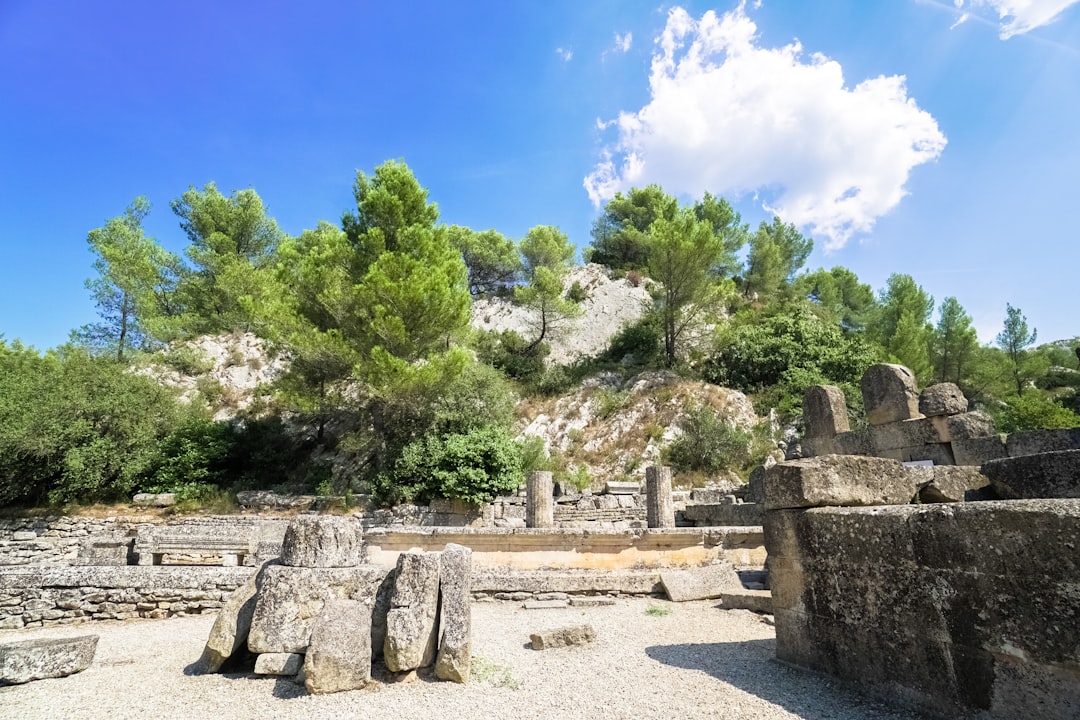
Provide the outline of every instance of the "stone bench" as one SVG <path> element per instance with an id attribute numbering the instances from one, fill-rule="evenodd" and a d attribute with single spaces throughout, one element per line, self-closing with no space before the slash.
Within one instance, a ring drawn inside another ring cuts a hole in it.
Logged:
<path id="1" fill-rule="evenodd" d="M 134 549 L 138 557 L 138 566 L 162 565 L 165 555 L 220 556 L 222 566 L 231 567 L 244 565 L 248 557 L 257 555 L 257 544 L 251 532 L 240 534 L 209 528 L 204 532 L 193 532 L 189 529 L 182 530 L 173 530 L 169 528 L 155 528 L 139 535 L 136 539 Z"/>

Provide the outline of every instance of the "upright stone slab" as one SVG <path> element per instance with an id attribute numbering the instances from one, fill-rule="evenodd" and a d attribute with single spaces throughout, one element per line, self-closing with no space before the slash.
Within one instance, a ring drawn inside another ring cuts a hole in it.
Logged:
<path id="1" fill-rule="evenodd" d="M 554 504 L 552 473 L 548 471 L 534 471 L 529 473 L 527 480 L 526 493 L 526 526 L 530 528 L 551 528 L 554 524 L 553 514 Z"/>
<path id="2" fill-rule="evenodd" d="M 470 588 L 471 566 L 471 549 L 449 542 L 440 555 L 440 619 L 439 626 L 440 638 L 435 670 L 436 678 L 464 683 L 469 679 L 471 656 L 471 597 Z"/>
<path id="3" fill-rule="evenodd" d="M 664 466 L 651 466 L 646 469 L 646 495 L 647 525 L 651 528 L 671 528 L 675 526 L 674 515 L 674 507 L 672 497 L 672 471 L 670 467 Z"/>
<path id="4" fill-rule="evenodd" d="M 211 629 L 207 642 L 197 666 L 202 673 L 215 673 L 237 651 L 244 647 L 247 642 L 257 600 L 257 595 L 262 583 L 266 567 L 270 565 L 277 565 L 277 561 L 269 561 L 255 571 L 226 601 L 220 610 Z"/>
<path id="5" fill-rule="evenodd" d="M 96 634 L 69 638 L 47 638 L 0 644 L 0 686 L 23 683 L 43 679 L 64 677 L 86 669 L 92 662 L 99 638 Z"/>
<path id="6" fill-rule="evenodd" d="M 867 369 L 860 382 L 867 422 L 872 426 L 921 417 L 919 410 L 919 398 L 914 374 L 904 366 L 892 364 L 876 364 Z"/>
<path id="7" fill-rule="evenodd" d="M 845 395 L 837 386 L 814 385 L 807 389 L 804 395 L 803 410 L 805 429 L 805 437 L 814 438 L 832 438 L 841 432 L 850 431 Z"/>
<path id="8" fill-rule="evenodd" d="M 293 519 L 287 527 L 282 545 L 281 562 L 285 566 L 318 568 L 353 567 L 361 564 L 362 537 L 360 523 L 353 518 L 338 516 L 300 516 Z"/>
<path id="9" fill-rule="evenodd" d="M 387 630 L 384 645 L 384 660 L 388 669 L 393 672 L 402 672 L 430 665 L 434 661 L 437 642 L 436 622 L 439 582 L 439 556 L 432 553 L 409 552 L 398 555 L 396 586 L 390 598 L 390 609 L 387 615 Z"/>
<path id="10" fill-rule="evenodd" d="M 371 607 L 358 601 L 336 599 L 327 601 L 313 627 L 310 642 L 303 665 L 306 689 L 313 694 L 331 693 L 363 688 L 371 680 Z"/>

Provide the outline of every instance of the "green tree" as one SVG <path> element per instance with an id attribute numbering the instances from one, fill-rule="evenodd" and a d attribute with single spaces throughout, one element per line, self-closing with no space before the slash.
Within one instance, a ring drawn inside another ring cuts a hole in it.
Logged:
<path id="1" fill-rule="evenodd" d="M 171 206 L 190 242 L 186 254 L 192 265 L 181 275 L 178 290 L 184 304 L 185 316 L 179 323 L 184 331 L 198 334 L 222 331 L 251 330 L 256 324 L 259 305 L 268 300 L 269 292 L 266 284 L 277 248 L 284 236 L 274 220 L 268 217 L 261 198 L 253 189 L 235 191 L 226 198 L 211 181 L 201 190 L 191 187 L 179 198 L 171 202 Z"/>
<path id="2" fill-rule="evenodd" d="M 930 361 L 930 351 L 933 329 L 929 322 L 934 306 L 934 299 L 908 274 L 893 274 L 888 278 L 887 286 L 880 294 L 879 309 L 872 335 L 894 359 L 911 369 L 923 384 L 932 377 L 932 367 Z"/>
<path id="3" fill-rule="evenodd" d="M 955 297 L 945 297 L 939 309 L 939 320 L 932 334 L 931 358 L 933 366 L 934 377 L 937 382 L 952 382 L 962 387 L 967 385 L 968 374 L 975 350 L 978 345 L 977 334 L 968 315 Z"/>
<path id="4" fill-rule="evenodd" d="M 1008 357 L 1018 396 L 1022 396 L 1025 384 L 1029 378 L 1025 372 L 1024 363 L 1027 354 L 1025 349 L 1034 343 L 1037 337 L 1037 331 L 1033 328 L 1029 331 L 1026 317 L 1022 313 L 1020 309 L 1007 304 L 1007 312 L 1003 330 L 996 338 L 996 343 Z"/>
<path id="5" fill-rule="evenodd" d="M 666 363 L 670 368 L 676 361 L 679 341 L 687 327 L 701 314 L 721 301 L 731 289 L 717 283 L 713 270 L 722 259 L 727 251 L 723 242 L 714 232 L 712 222 L 698 219 L 691 209 L 678 211 L 673 220 L 659 219 L 650 226 L 648 234 L 648 266 L 651 277 L 662 285 L 657 297 L 657 304 L 662 322 Z"/>
<path id="6" fill-rule="evenodd" d="M 552 331 L 568 320 L 580 315 L 580 308 L 564 296 L 564 281 L 574 250 L 566 235 L 553 226 L 537 226 L 530 229 L 519 245 L 528 284 L 515 287 L 514 296 L 516 302 L 532 310 L 535 336 L 525 349 L 526 354 L 536 352 Z"/>
<path id="7" fill-rule="evenodd" d="M 673 219 L 678 209 L 678 202 L 674 197 L 667 195 L 659 185 L 651 184 L 644 188 L 631 188 L 625 195 L 619 191 L 605 206 L 603 214 L 594 221 L 592 232 L 593 243 L 587 252 L 587 260 L 616 269 L 639 270 L 646 268 L 648 258 L 648 242 L 646 234 L 653 222 L 662 218 L 669 220 Z"/>
<path id="8" fill-rule="evenodd" d="M 744 286 L 745 297 L 774 298 L 792 281 L 796 273 L 803 267 L 813 248 L 813 241 L 802 236 L 793 224 L 784 224 L 779 217 L 774 217 L 772 223 L 761 222 L 757 230 L 749 240 L 750 248 Z"/>
<path id="9" fill-rule="evenodd" d="M 827 270 L 822 269 L 797 276 L 796 281 L 799 295 L 808 299 L 819 309 L 826 320 L 838 323 L 846 331 L 862 332 L 874 310 L 876 303 L 872 288 L 866 284 L 860 283 L 857 275 L 849 269 L 839 266 Z"/>
<path id="10" fill-rule="evenodd" d="M 450 240 L 460 250 L 468 272 L 469 290 L 474 295 L 489 294 L 505 290 L 512 287 L 523 269 L 521 257 L 513 240 L 492 229 L 480 232 L 461 226 L 453 225 L 448 228 Z"/>
<path id="11" fill-rule="evenodd" d="M 180 259 L 166 251 L 145 234 L 141 223 L 150 210 L 150 203 L 141 195 L 133 201 L 123 215 L 109 220 L 105 225 L 90 232 L 87 241 L 95 257 L 93 266 L 98 276 L 85 282 L 94 297 L 101 320 L 83 327 L 74 333 L 75 340 L 89 347 L 114 352 L 118 361 L 122 361 L 128 348 L 145 348 L 150 340 L 146 329 L 155 319 L 176 313 L 175 289 L 180 270 Z"/>

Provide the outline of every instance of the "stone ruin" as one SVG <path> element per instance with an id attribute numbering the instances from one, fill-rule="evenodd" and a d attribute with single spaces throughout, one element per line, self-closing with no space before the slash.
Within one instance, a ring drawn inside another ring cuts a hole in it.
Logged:
<path id="1" fill-rule="evenodd" d="M 372 680 L 372 663 L 382 662 L 390 673 L 404 673 L 433 666 L 436 678 L 465 683 L 469 678 L 471 638 L 470 578 L 471 550 L 450 543 L 440 552 L 407 552 L 400 555 L 394 570 L 364 563 L 361 526 L 352 519 L 333 516 L 300 516 L 291 522 L 286 531 L 280 559 L 266 562 L 225 603 L 212 629 L 198 666 L 201 672 L 218 672 L 254 654 L 254 673 L 289 677 L 304 684 L 309 693 L 325 693 L 362 688 Z"/>
<path id="2" fill-rule="evenodd" d="M 767 471 L 765 483 L 765 534 L 777 635 L 776 654 L 781 661 L 864 684 L 891 699 L 949 717 L 1018 718 L 1076 719 L 1080 702 L 1080 580 L 1080 429 L 998 436 L 982 413 L 970 413 L 956 386 L 932 386 L 919 395 L 906 368 L 888 365 L 871 367 L 862 383 L 869 427 L 849 431 L 843 397 L 836 388 L 816 387 L 807 390 L 805 451 L 814 456 L 776 465 Z M 899 461 L 932 460 L 934 465 L 905 466 Z"/>

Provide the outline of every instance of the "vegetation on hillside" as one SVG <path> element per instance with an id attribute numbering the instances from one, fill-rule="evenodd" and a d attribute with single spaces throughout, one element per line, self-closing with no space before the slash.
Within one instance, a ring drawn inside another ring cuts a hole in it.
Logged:
<path id="1" fill-rule="evenodd" d="M 74 331 L 69 344 L 42 353 L 0 336 L 0 504 L 34 504 L 122 500 L 139 491 L 174 491 L 191 500 L 245 487 L 372 493 L 382 503 L 445 497 L 479 503 L 517 487 L 525 470 L 553 463 L 533 442 L 514 441 L 516 398 L 564 393 L 601 370 L 626 376 L 659 368 L 749 393 L 759 414 L 797 422 L 804 388 L 818 382 L 842 387 L 856 422 L 860 408 L 859 377 L 872 362 L 900 362 L 913 369 L 920 383 L 954 382 L 1005 431 L 1080 425 L 1080 362 L 1074 341 L 1035 346 L 1037 334 L 1017 307 L 1006 306 L 1004 329 L 992 345 L 979 345 L 969 316 L 955 296 L 938 304 L 909 275 L 893 275 L 877 294 L 847 268 L 805 269 L 813 242 L 778 217 L 751 230 L 725 200 L 709 195 L 687 207 L 655 185 L 614 196 L 596 222 L 585 258 L 638 286 L 649 279 L 654 304 L 641 320 L 616 332 L 606 352 L 564 368 L 546 362 L 549 339 L 579 316 L 586 289 L 565 286 L 575 247 L 557 227 L 537 226 L 518 242 L 497 232 L 440 224 L 438 208 L 404 162 L 390 161 L 356 177 L 353 206 L 337 223 L 323 222 L 293 238 L 282 231 L 252 188 L 223 195 L 213 183 L 188 189 L 170 205 L 189 244 L 181 256 L 167 251 L 142 230 L 150 205 L 137 197 L 124 213 L 87 234 L 96 275 L 86 283 L 99 309 L 99 321 Z M 286 361 L 287 370 L 253 404 L 227 421 L 214 421 L 211 409 L 224 390 L 213 382 L 199 382 L 195 401 L 185 401 L 145 371 L 148 356 L 194 373 L 203 361 L 185 343 L 204 334 L 253 332 Z M 762 431 L 737 427 L 703 406 L 691 408 L 664 449 L 666 459 L 689 472 L 745 471 L 763 452 Z M 531 309 L 535 323 L 525 332 L 481 332 L 468 327 L 473 298 L 495 295 Z M 594 398 L 600 416 L 617 412 L 625 395 L 608 389 Z M 559 469 L 573 482 L 588 483 L 587 472 L 564 459 Z M 645 439 L 665 436 L 657 427 Z"/>

